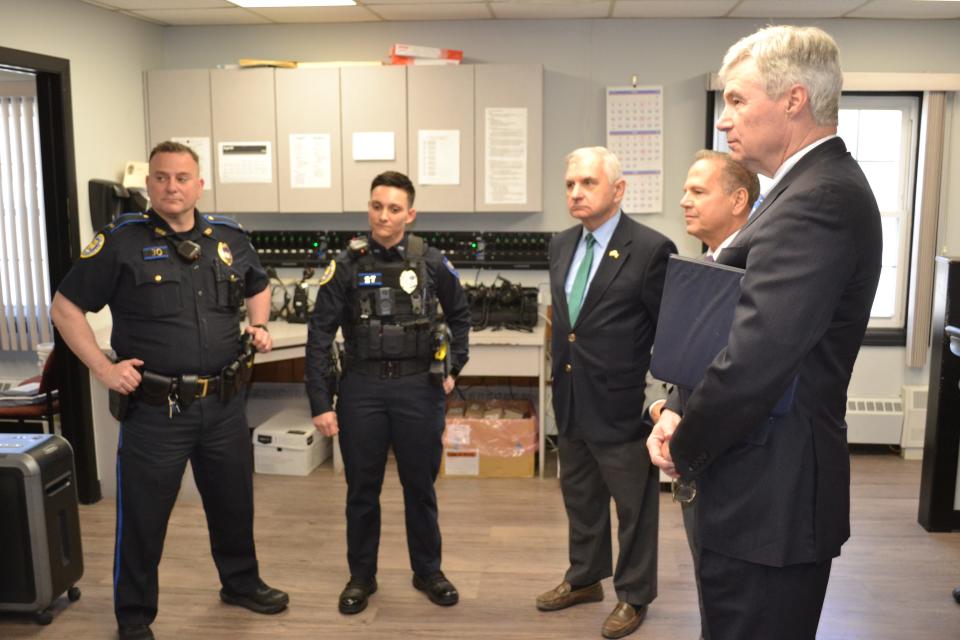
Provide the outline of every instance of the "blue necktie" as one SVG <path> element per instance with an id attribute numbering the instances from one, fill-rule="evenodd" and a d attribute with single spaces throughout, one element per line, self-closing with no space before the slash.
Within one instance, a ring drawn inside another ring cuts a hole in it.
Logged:
<path id="1" fill-rule="evenodd" d="M 762 204 L 765 196 L 761 193 L 753 204 L 751 209 L 748 215 L 748 220 L 752 217 Z"/>
<path id="2" fill-rule="evenodd" d="M 586 244 L 586 251 L 579 267 L 573 283 L 568 302 L 568 306 L 571 328 L 575 325 L 577 319 L 581 308 L 587 287 L 588 276 L 591 270 L 594 254 L 593 248 L 596 242 L 592 233 L 588 233 L 585 238 Z"/>

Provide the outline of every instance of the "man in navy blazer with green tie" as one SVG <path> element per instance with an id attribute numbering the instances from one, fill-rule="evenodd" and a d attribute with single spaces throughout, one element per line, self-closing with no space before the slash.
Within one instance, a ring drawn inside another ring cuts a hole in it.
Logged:
<path id="1" fill-rule="evenodd" d="M 613 580 L 618 603 L 601 627 L 603 637 L 620 638 L 634 631 L 644 619 L 648 605 L 657 595 L 656 581 L 659 485 L 657 470 L 651 463 L 644 442 L 651 426 L 643 411 L 645 382 L 656 325 L 668 256 L 677 249 L 667 237 L 630 219 L 620 208 L 626 185 L 616 156 L 603 147 L 577 149 L 568 156 L 565 178 L 568 209 L 579 224 L 555 236 L 550 246 L 550 275 L 553 310 L 552 355 L 553 403 L 559 434 L 561 485 L 569 522 L 569 568 L 561 584 L 537 597 L 537 607 L 544 612 L 604 599 L 600 581 L 612 574 L 610 502 L 612 496 L 617 508 L 619 553 Z"/>

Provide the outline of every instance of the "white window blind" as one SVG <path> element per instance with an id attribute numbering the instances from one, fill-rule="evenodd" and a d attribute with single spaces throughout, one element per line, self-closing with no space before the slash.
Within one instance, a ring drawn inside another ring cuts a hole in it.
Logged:
<path id="1" fill-rule="evenodd" d="M 52 338 L 52 329 L 49 317 L 50 291 L 47 275 L 48 267 L 45 219 L 39 150 L 39 133 L 36 96 L 17 97 L 0 96 L 0 292 L 5 313 L 0 326 L 0 350 L 34 350 L 39 342 L 49 342 Z"/>

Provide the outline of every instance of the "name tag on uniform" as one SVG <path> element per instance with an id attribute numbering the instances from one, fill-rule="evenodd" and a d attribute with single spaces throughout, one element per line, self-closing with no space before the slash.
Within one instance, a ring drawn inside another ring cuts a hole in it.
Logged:
<path id="1" fill-rule="evenodd" d="M 143 260 L 147 261 L 151 260 L 168 259 L 170 255 L 169 247 L 165 245 L 160 245 L 156 246 L 146 247 L 142 248 Z"/>
<path id="2" fill-rule="evenodd" d="M 358 281 L 357 283 L 358 287 L 379 287 L 383 286 L 383 274 L 380 272 L 361 272 L 357 274 Z"/>

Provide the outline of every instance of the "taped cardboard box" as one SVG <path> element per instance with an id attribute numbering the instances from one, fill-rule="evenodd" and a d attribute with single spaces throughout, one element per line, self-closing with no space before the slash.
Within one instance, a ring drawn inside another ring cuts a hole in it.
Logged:
<path id="1" fill-rule="evenodd" d="M 490 400 L 482 403 L 470 402 L 470 412 L 462 401 L 452 401 L 448 404 L 441 471 L 443 477 L 533 477 L 538 447 L 538 423 L 532 404 L 526 400 Z M 472 415 L 497 416 L 503 417 L 467 417 Z"/>

